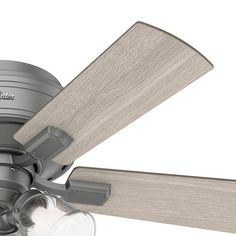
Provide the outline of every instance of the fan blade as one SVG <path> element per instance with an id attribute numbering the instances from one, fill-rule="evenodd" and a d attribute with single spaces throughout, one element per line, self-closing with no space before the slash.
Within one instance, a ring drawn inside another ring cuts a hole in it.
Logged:
<path id="1" fill-rule="evenodd" d="M 15 134 L 15 139 L 24 145 L 46 127 L 51 126 L 61 129 L 68 133 L 75 141 L 64 151 L 54 158 L 54 161 L 60 164 L 69 164 L 92 148 L 123 128 L 180 90 L 212 69 L 212 64 L 198 52 L 190 46 L 173 36 L 161 30 L 146 24 L 138 22 L 132 27 L 88 67 L 59 94 Z"/>
<path id="2" fill-rule="evenodd" d="M 230 180 L 217 179 L 193 177 L 148 173 L 123 171 L 116 170 L 102 169 L 79 167 L 74 170 L 70 177 L 71 180 L 76 180 L 96 182 L 111 184 L 111 194 L 110 198 L 103 206 L 99 206 L 78 204 L 73 204 L 79 209 L 95 213 L 130 218 L 163 223 L 227 232 L 236 233 L 236 181 Z"/>

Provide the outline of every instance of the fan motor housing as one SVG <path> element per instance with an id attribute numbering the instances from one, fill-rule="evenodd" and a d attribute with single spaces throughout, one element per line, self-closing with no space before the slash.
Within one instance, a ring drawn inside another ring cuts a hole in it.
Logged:
<path id="1" fill-rule="evenodd" d="M 24 148 L 21 144 L 14 140 L 13 136 L 19 128 L 61 91 L 63 87 L 55 77 L 48 72 L 38 67 L 26 63 L 11 61 L 0 61 L 0 154 L 5 154 L 0 156 L 0 162 L 10 163 L 14 164 L 14 158 L 19 158 L 25 152 Z M 62 175 L 71 166 L 63 166 L 51 161 L 49 162 L 39 161 L 32 167 L 36 173 L 47 179 L 52 180 Z"/>

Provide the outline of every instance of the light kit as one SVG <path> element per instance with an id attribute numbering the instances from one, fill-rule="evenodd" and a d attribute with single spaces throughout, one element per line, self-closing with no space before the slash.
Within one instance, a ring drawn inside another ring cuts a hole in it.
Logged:
<path id="1" fill-rule="evenodd" d="M 20 196 L 15 203 L 10 220 L 15 221 L 21 235 L 48 235 L 52 236 L 61 235 L 74 235 L 76 230 L 76 235 L 95 236 L 95 223 L 93 217 L 89 213 L 76 210 L 58 197 L 41 192 L 37 190 L 29 190 Z"/>
<path id="2" fill-rule="evenodd" d="M 26 63 L 11 61 L 0 61 L 0 235 L 58 236 L 63 235 L 95 236 L 95 221 L 89 212 L 94 213 L 206 229 L 236 233 L 236 181 L 228 180 L 128 171 L 83 167 L 76 167 L 63 185 L 53 182 L 69 170 L 75 160 L 179 91 L 211 70 L 213 66 L 202 54 L 180 39 L 164 31 L 142 22 L 137 22 L 68 85 L 64 89 L 55 77 L 43 69 Z"/>

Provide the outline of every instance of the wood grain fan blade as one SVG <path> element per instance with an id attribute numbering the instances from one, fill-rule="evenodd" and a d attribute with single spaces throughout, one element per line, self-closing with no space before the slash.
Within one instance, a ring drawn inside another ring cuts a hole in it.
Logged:
<path id="1" fill-rule="evenodd" d="M 123 128 L 180 90 L 212 69 L 212 64 L 202 55 L 190 46 L 173 36 L 161 30 L 146 24 L 138 22 L 132 27 L 78 76 L 58 95 L 37 114 L 18 131 L 15 135 L 16 140 L 24 145 L 46 127 L 51 126 L 62 129 L 70 135 L 74 140 L 71 146 L 55 157 L 54 161 L 61 164 L 69 164 L 92 148 Z"/>
<path id="2" fill-rule="evenodd" d="M 101 169 L 80 167 L 75 169 L 69 179 L 76 180 L 98 182 L 111 184 L 111 198 L 102 206 L 97 206 L 78 204 L 74 204 L 79 209 L 95 213 L 130 218 L 164 223 L 227 232 L 236 233 L 236 181 L 206 178 L 193 177 L 147 173 Z"/>

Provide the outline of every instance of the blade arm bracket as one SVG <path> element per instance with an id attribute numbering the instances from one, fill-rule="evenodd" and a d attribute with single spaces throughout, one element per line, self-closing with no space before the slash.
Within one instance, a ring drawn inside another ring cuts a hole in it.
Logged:
<path id="1" fill-rule="evenodd" d="M 66 188 L 67 190 L 64 195 L 64 200 L 71 203 L 76 203 L 94 205 L 104 205 L 108 200 L 110 196 L 111 192 L 111 185 L 109 184 L 93 182 L 68 179 L 66 183 Z"/>
<path id="2" fill-rule="evenodd" d="M 34 137 L 28 142 L 25 145 L 25 151 L 26 153 L 18 158 L 18 160 L 17 164 L 21 165 L 22 166 L 29 166 L 39 160 L 40 161 L 48 162 L 53 160 L 53 158 L 70 146 L 73 141 L 73 138 L 64 131 L 60 129 L 54 127 L 50 127 L 50 126 L 45 128 Z"/>
<path id="3" fill-rule="evenodd" d="M 70 203 L 77 203 L 84 204 L 101 206 L 105 204 L 109 199 L 111 194 L 111 184 L 92 182 L 88 181 L 84 181 L 69 179 L 67 180 L 66 184 L 59 184 L 52 182 L 49 181 L 36 174 L 35 176 L 35 180 L 33 186 L 34 187 L 40 190 L 53 194 L 60 196 L 64 200 Z"/>

